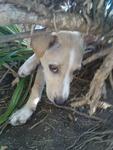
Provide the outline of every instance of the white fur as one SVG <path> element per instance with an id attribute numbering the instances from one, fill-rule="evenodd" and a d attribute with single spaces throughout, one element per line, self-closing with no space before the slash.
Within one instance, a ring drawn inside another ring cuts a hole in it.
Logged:
<path id="1" fill-rule="evenodd" d="M 63 86 L 63 98 L 66 99 L 68 98 L 70 89 L 69 86 L 69 76 L 70 75 L 66 74 L 64 79 Z"/>
<path id="2" fill-rule="evenodd" d="M 10 120 L 10 124 L 14 126 L 26 123 L 26 121 L 30 118 L 33 113 L 33 110 L 28 108 L 29 107 L 24 106 L 24 107 L 19 110 L 18 110 L 11 116 Z"/>
<path id="3" fill-rule="evenodd" d="M 63 83 L 63 96 L 64 100 L 66 98 L 68 98 L 70 90 L 70 86 L 69 88 L 70 84 L 69 86 L 70 82 L 70 71 L 74 63 L 75 55 L 75 54 L 74 50 L 71 50 L 70 52 L 69 63 L 67 71 L 65 75 L 65 77 Z"/>
<path id="4" fill-rule="evenodd" d="M 31 116 L 35 110 L 38 103 L 39 103 L 40 99 L 38 96 L 37 98 L 36 98 L 33 100 L 31 105 L 30 106 L 26 104 L 24 107 L 16 111 L 10 118 L 10 124 L 12 124 L 14 126 L 26 123 L 26 122 Z"/>
<path id="5" fill-rule="evenodd" d="M 38 63 L 38 62 L 37 58 L 35 54 L 34 54 L 26 61 L 25 62 L 19 69 L 18 73 L 20 77 L 24 77 L 30 74 L 36 67 Z"/>
<path id="6" fill-rule="evenodd" d="M 39 96 L 37 99 L 36 97 L 33 101 L 34 106 L 35 105 L 34 107 L 36 107 L 40 100 Z"/>
<path id="7" fill-rule="evenodd" d="M 72 49 L 70 52 L 69 65 L 69 69 L 68 69 L 69 71 L 72 67 L 74 63 L 75 57 L 75 50 Z"/>

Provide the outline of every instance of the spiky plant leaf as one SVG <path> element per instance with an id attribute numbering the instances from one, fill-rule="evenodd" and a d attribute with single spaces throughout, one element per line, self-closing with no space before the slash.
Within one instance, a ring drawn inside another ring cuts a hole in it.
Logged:
<path id="1" fill-rule="evenodd" d="M 2 68 L 4 63 L 8 63 L 9 65 L 14 62 L 21 62 L 26 60 L 32 53 L 32 49 L 27 47 L 27 43 L 28 44 L 25 40 L 14 40 L 16 41 L 0 44 L 0 68 Z M 12 97 L 10 101 L 9 99 L 9 104 L 6 110 L 0 117 L 0 125 L 4 123 L 8 119 L 11 114 L 16 108 L 19 104 L 19 102 L 24 102 L 29 93 L 29 87 L 27 90 L 26 83 L 31 86 L 32 83 L 30 79 L 29 81 L 28 78 L 24 78 L 26 79 L 21 79 L 18 84 L 14 91 L 14 93 L 12 93 Z M 11 34 L 15 34 L 19 32 L 22 32 L 22 29 L 16 25 L 12 25 L 8 26 L 0 26 L 0 36 L 5 35 Z M 23 92 L 26 87 L 27 91 L 24 95 L 24 92 Z"/>

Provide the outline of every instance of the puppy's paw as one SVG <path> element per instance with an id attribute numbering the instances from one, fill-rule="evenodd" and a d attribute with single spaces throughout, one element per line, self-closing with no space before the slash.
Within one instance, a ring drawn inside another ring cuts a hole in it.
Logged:
<path id="1" fill-rule="evenodd" d="M 30 75 L 30 74 L 32 70 L 33 69 L 29 68 L 26 64 L 23 64 L 19 69 L 18 74 L 20 77 L 24 77 L 28 75 Z"/>
<path id="2" fill-rule="evenodd" d="M 21 108 L 23 109 L 18 110 L 13 114 L 12 115 L 10 118 L 10 124 L 14 126 L 21 125 L 21 124 L 25 124 L 28 119 L 30 118 L 33 113 L 33 110 L 30 109 L 26 107 Z"/>

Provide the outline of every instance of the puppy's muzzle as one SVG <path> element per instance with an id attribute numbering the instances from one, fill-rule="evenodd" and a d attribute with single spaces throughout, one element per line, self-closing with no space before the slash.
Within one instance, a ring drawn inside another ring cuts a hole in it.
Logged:
<path id="1" fill-rule="evenodd" d="M 61 97 L 58 97 L 54 99 L 55 104 L 59 105 L 63 105 L 66 101 L 68 99 L 65 99 Z"/>

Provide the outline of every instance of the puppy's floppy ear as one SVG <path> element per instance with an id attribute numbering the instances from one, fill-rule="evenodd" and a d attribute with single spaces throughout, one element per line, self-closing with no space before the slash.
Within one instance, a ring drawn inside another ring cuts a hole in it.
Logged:
<path id="1" fill-rule="evenodd" d="M 37 36 L 32 37 L 31 42 L 31 46 L 33 49 L 33 50 L 39 58 L 43 56 L 46 50 L 50 48 L 52 46 L 53 46 L 56 41 L 56 35 L 53 34 L 49 32 L 50 33 L 44 32 L 46 33 L 43 33 Z"/>

